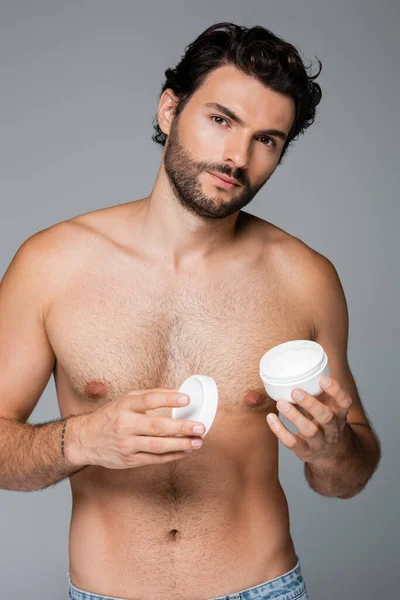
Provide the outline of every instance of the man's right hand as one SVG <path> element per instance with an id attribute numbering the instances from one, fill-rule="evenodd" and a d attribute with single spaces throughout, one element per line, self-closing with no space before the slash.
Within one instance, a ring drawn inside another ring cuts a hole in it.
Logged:
<path id="1" fill-rule="evenodd" d="M 149 464 L 161 464 L 189 456 L 184 451 L 193 450 L 192 441 L 201 440 L 200 436 L 206 431 L 203 423 L 148 415 L 146 411 L 166 407 L 172 408 L 186 406 L 178 403 L 178 397 L 189 397 L 175 389 L 165 388 L 155 388 L 146 390 L 133 391 L 107 404 L 101 406 L 92 412 L 80 415 L 70 420 L 66 427 L 65 440 L 65 453 L 70 462 L 77 465 L 97 465 L 112 469 L 122 469 L 138 467 Z M 202 426 L 202 431 L 193 433 L 193 426 Z M 68 445 L 68 429 L 72 427 L 70 442 Z"/>

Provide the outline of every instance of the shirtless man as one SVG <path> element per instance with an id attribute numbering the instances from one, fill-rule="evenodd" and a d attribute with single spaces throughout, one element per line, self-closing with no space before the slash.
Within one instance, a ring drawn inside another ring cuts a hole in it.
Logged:
<path id="1" fill-rule="evenodd" d="M 235 50 L 246 29 L 230 24 L 218 24 L 197 39 L 175 72 L 169 71 L 159 103 L 156 141 L 167 142 L 155 184 L 149 197 L 80 215 L 36 233 L 22 244 L 5 273 L 0 287 L 0 488 L 26 491 L 43 489 L 69 476 L 73 500 L 69 545 L 71 599 L 119 598 L 133 600 L 202 600 L 212 598 L 308 598 L 290 531 L 288 505 L 278 478 L 278 439 L 303 459 L 308 483 L 321 495 L 350 498 L 363 489 L 379 462 L 379 444 L 360 401 L 346 356 L 348 326 L 345 297 L 333 263 L 282 229 L 242 211 L 274 172 L 290 142 L 313 116 L 321 94 L 317 85 L 309 80 L 294 47 L 259 27 L 247 33 L 261 40 L 253 48 L 244 40 L 239 59 L 252 53 L 258 60 L 235 63 L 226 47 L 228 36 Z M 332 384 L 317 398 L 307 397 L 285 415 L 299 428 L 299 435 L 267 422 L 266 416 L 284 408 L 267 396 L 259 375 L 259 360 L 270 347 L 296 338 L 319 341 L 329 356 Z M 205 438 L 191 429 L 194 423 L 170 418 L 184 380 L 195 373 L 213 376 L 219 389 L 219 405 L 213 425 Z M 26 423 L 53 372 L 62 420 L 33 425 Z M 280 61 L 283 71 L 270 82 L 262 69 L 261 50 L 280 45 L 272 61 Z M 205 77 L 196 80 L 182 109 L 183 73 L 189 86 L 202 66 Z M 185 454 L 194 440 L 202 440 L 201 448 Z M 233 185 L 219 178 L 234 178 Z"/>

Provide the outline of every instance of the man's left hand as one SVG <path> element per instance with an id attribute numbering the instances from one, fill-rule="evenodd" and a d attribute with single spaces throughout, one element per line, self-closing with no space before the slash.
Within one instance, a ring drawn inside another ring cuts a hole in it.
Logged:
<path id="1" fill-rule="evenodd" d="M 311 418 L 305 416 L 290 402 L 283 400 L 277 401 L 277 407 L 292 424 L 299 430 L 297 436 L 287 429 L 279 418 L 271 413 L 266 417 L 271 430 L 286 447 L 294 451 L 297 457 L 305 462 L 322 465 L 334 464 L 348 445 L 352 437 L 352 431 L 347 422 L 347 416 L 352 400 L 348 393 L 333 378 L 328 378 L 328 385 L 324 385 L 324 377 L 319 380 L 319 384 L 324 390 L 317 399 L 300 388 L 293 390 L 291 396 L 297 404 L 308 412 Z M 296 397 L 296 392 L 304 392 L 303 399 Z M 271 416 L 275 417 L 274 422 L 269 421 Z"/>

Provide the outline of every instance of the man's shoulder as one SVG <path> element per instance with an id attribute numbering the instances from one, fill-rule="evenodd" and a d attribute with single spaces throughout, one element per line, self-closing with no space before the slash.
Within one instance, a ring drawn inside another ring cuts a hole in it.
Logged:
<path id="1" fill-rule="evenodd" d="M 20 261 L 31 275 L 36 278 L 36 282 L 42 289 L 43 322 L 46 328 L 47 317 L 52 307 L 63 294 L 72 280 L 88 271 L 89 265 L 97 264 L 102 253 L 106 256 L 105 239 L 96 228 L 90 217 L 89 212 L 85 218 L 80 215 L 54 224 L 38 231 L 25 240 L 17 251 L 15 259 Z"/>
<path id="2" fill-rule="evenodd" d="M 100 237 L 96 231 L 96 227 L 91 225 L 90 212 L 87 220 L 81 215 L 58 222 L 42 229 L 32 234 L 21 244 L 16 253 L 16 258 L 25 257 L 27 264 L 35 265 L 37 276 L 43 277 L 43 284 L 50 287 L 58 281 L 66 277 L 71 270 L 77 270 L 83 261 L 83 257 L 98 251 Z"/>
<path id="3" fill-rule="evenodd" d="M 131 203 L 120 205 L 114 205 L 86 212 L 75 216 L 68 221 L 73 224 L 95 229 L 105 227 L 108 223 L 112 223 L 117 220 L 121 220 L 127 214 L 128 207 Z"/>
<path id="4" fill-rule="evenodd" d="M 72 218 L 70 222 L 74 225 L 86 231 L 90 235 L 106 242 L 112 242 L 118 245 L 124 246 L 128 246 L 132 239 L 132 232 L 135 225 L 135 217 L 141 206 L 144 199 L 140 199 L 125 203 L 111 206 L 87 212 Z"/>
<path id="5" fill-rule="evenodd" d="M 252 225 L 258 231 L 267 251 L 273 249 L 287 254 L 288 259 L 297 260 L 303 262 L 328 260 L 326 257 L 306 243 L 305 241 L 274 224 L 259 217 L 252 215 Z"/>
<path id="6" fill-rule="evenodd" d="M 296 283 L 299 287 L 306 287 L 310 285 L 317 285 L 325 279 L 337 275 L 336 269 L 330 259 L 305 242 L 304 240 L 273 224 L 260 218 L 256 217 L 255 225 L 260 233 L 267 264 L 269 264 L 271 257 L 279 268 L 279 271 L 282 276 L 286 273 L 292 279 L 293 287 Z"/>
<path id="7" fill-rule="evenodd" d="M 36 260 L 41 262 L 48 261 L 49 263 L 58 256 L 63 249 L 68 247 L 65 242 L 74 238 L 70 237 L 77 233 L 77 229 L 69 219 L 65 221 L 59 222 L 42 229 L 32 234 L 23 242 L 18 250 L 18 253 L 24 253 L 26 256 L 31 255 Z"/>
<path id="8" fill-rule="evenodd" d="M 117 221 L 123 222 L 128 210 L 122 208 L 127 205 L 119 205 L 97 209 L 73 216 L 63 221 L 58 222 L 31 235 L 24 243 L 24 247 L 31 249 L 32 252 L 38 252 L 44 256 L 57 256 L 61 258 L 60 251 L 67 255 L 69 250 L 77 252 L 78 247 L 73 245 L 81 241 L 86 244 L 89 240 L 102 235 L 104 237 L 115 228 Z"/>

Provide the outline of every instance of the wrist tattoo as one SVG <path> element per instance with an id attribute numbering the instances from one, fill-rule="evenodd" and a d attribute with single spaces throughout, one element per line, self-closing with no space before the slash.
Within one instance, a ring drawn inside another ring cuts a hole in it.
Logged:
<path id="1" fill-rule="evenodd" d="M 67 424 L 67 420 L 65 420 L 61 431 L 61 449 L 62 455 L 65 459 L 64 448 L 64 440 L 66 424 Z"/>

